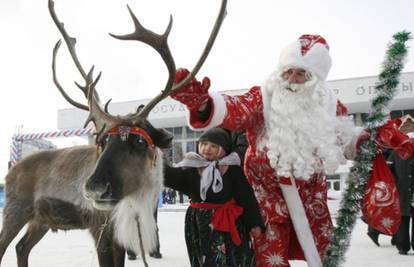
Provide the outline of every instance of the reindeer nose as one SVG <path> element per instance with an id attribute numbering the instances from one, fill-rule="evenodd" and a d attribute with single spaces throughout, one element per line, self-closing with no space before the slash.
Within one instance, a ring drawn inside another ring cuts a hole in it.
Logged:
<path id="1" fill-rule="evenodd" d="M 102 184 L 90 183 L 90 179 L 85 185 L 85 190 L 84 190 L 86 198 L 94 200 L 111 200 L 112 196 L 112 187 L 110 183 L 108 181 L 106 184 Z"/>

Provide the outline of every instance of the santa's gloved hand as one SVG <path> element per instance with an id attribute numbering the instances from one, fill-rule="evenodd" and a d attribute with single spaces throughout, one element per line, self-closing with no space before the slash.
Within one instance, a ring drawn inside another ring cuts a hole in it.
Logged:
<path id="1" fill-rule="evenodd" d="M 185 86 L 181 89 L 170 94 L 170 96 L 174 99 L 182 103 L 187 106 L 189 110 L 193 111 L 197 111 L 203 104 L 207 103 L 208 99 L 209 99 L 208 90 L 210 86 L 210 81 L 208 77 L 204 77 L 201 83 L 194 78 Z M 189 70 L 181 68 L 176 71 L 174 84 L 177 84 L 183 80 L 189 75 Z"/>

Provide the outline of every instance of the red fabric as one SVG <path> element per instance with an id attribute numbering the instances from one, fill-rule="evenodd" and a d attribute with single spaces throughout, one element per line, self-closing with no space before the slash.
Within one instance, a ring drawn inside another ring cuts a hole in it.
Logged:
<path id="1" fill-rule="evenodd" d="M 398 229 L 400 222 L 400 206 L 398 192 L 396 188 L 395 181 L 381 153 L 378 153 L 373 160 L 373 169 L 367 184 L 362 205 L 363 219 L 370 225 L 382 233 L 390 235 L 394 234 Z M 407 159 L 413 154 L 414 148 L 413 140 L 398 130 L 401 123 L 401 119 L 395 119 L 389 121 L 384 125 L 376 129 L 377 137 L 376 141 L 380 150 L 384 148 L 392 149 L 403 159 Z"/>
<path id="2" fill-rule="evenodd" d="M 301 36 L 300 35 L 299 40 L 301 44 L 301 50 L 302 56 L 306 55 L 307 52 L 312 48 L 314 44 L 318 43 L 324 45 L 329 51 L 329 47 L 326 41 L 322 36 L 318 35 L 313 35 L 305 34 Z"/>
<path id="3" fill-rule="evenodd" d="M 396 151 L 396 152 L 401 158 L 405 160 L 409 158 L 413 154 L 414 148 L 414 139 L 411 139 L 406 135 L 398 130 L 401 123 L 401 119 L 395 119 L 389 121 L 384 125 L 377 129 L 377 141 L 381 148 L 390 148 Z"/>
<path id="4" fill-rule="evenodd" d="M 207 102 L 209 98 L 208 94 L 208 90 L 210 86 L 210 81 L 208 77 L 204 77 L 201 83 L 194 78 L 184 87 L 178 91 L 173 92 L 170 96 L 174 99 L 186 105 L 190 111 L 197 111 L 201 105 Z M 190 72 L 186 69 L 180 69 L 177 70 L 175 77 L 174 83 L 177 84 L 183 80 L 188 76 Z"/>
<path id="5" fill-rule="evenodd" d="M 292 182 L 290 178 L 288 177 L 279 177 L 279 183 L 285 185 L 292 185 Z"/>
<path id="6" fill-rule="evenodd" d="M 189 110 L 190 114 L 189 116 L 190 124 L 195 128 L 204 128 L 208 126 L 206 125 L 209 125 L 213 117 L 212 115 L 205 121 L 200 121 L 194 118 L 198 118 L 198 109 L 196 110 Z M 214 104 L 212 101 L 211 97 L 209 97 L 209 100 L 211 104 L 211 114 L 214 114 L 216 109 Z"/>
<path id="7" fill-rule="evenodd" d="M 347 108 L 341 101 L 337 100 L 336 107 L 336 115 L 339 116 L 347 116 L 348 114 L 348 110 Z"/>
<path id="8" fill-rule="evenodd" d="M 289 267 L 290 265 L 287 259 L 305 260 L 303 251 L 296 237 L 296 234 L 290 221 L 290 223 L 281 224 L 276 226 L 272 225 L 267 226 L 267 234 L 260 235 L 254 238 L 253 246 L 256 253 L 256 266 L 261 267 Z M 273 238 L 272 242 L 269 242 L 269 235 Z"/>
<path id="9" fill-rule="evenodd" d="M 364 221 L 374 228 L 382 233 L 389 235 L 393 235 L 398 229 L 400 222 L 401 215 L 400 212 L 400 205 L 399 198 L 394 179 L 391 172 L 388 167 L 382 154 L 377 154 L 373 160 L 373 170 L 366 186 L 366 189 L 362 205 L 362 210 Z"/>
<path id="10" fill-rule="evenodd" d="M 241 240 L 237 229 L 236 222 L 237 218 L 243 213 L 243 208 L 237 205 L 234 199 L 223 204 L 193 202 L 189 206 L 195 208 L 211 209 L 215 209 L 211 220 L 213 228 L 216 230 L 224 232 L 229 232 L 231 236 L 232 240 L 237 246 L 241 244 Z"/>

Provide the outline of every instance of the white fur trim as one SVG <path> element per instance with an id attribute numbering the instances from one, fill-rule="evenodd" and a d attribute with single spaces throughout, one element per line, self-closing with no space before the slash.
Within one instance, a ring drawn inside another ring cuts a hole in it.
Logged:
<path id="1" fill-rule="evenodd" d="M 186 115 L 187 123 L 190 127 L 191 129 L 199 131 L 204 131 L 215 127 L 221 124 L 227 114 L 227 108 L 225 100 L 223 95 L 217 92 L 209 92 L 209 96 L 211 97 L 213 106 L 212 109 L 213 114 L 211 115 L 212 117 L 209 123 L 209 124 L 204 127 L 198 128 L 194 128 L 190 123 L 190 113 L 188 109 L 187 110 Z"/>
<path id="2" fill-rule="evenodd" d="M 315 74 L 322 80 L 325 80 L 331 67 L 332 62 L 329 54 L 329 50 L 322 44 L 317 43 L 313 45 L 311 49 L 303 56 L 301 52 L 301 44 L 299 40 L 298 40 L 284 48 L 281 53 L 279 59 L 278 68 L 282 70 L 293 67 L 294 68 L 302 68 Z"/>
<path id="3" fill-rule="evenodd" d="M 137 218 L 139 221 L 143 244 L 145 252 L 150 252 L 154 250 L 157 243 L 156 234 L 157 226 L 153 215 L 159 195 L 162 189 L 163 177 L 163 166 L 161 152 L 157 147 L 157 156 L 156 165 L 152 170 L 147 187 L 143 188 L 135 193 L 124 198 L 115 208 L 112 214 L 112 221 L 114 224 L 114 237 L 124 248 L 133 250 L 137 255 L 141 253 L 139 238 L 137 223 Z"/>
<path id="4" fill-rule="evenodd" d="M 271 96 L 266 90 L 265 86 L 261 86 L 260 90 L 262 97 L 263 109 L 263 113 L 265 125 L 265 130 L 269 128 L 269 120 Z"/>
<path id="5" fill-rule="evenodd" d="M 353 130 L 353 135 L 351 140 L 347 146 L 345 147 L 344 152 L 345 157 L 349 160 L 353 160 L 355 157 L 357 153 L 357 149 L 356 146 L 361 134 L 364 130 L 364 128 L 359 126 L 355 126 Z"/>
<path id="6" fill-rule="evenodd" d="M 413 139 L 414 137 L 414 132 L 409 132 L 406 134 L 409 138 Z"/>
<path id="7" fill-rule="evenodd" d="M 301 246 L 305 256 L 305 258 L 309 267 L 322 267 L 321 259 L 317 250 L 311 229 L 305 212 L 304 207 L 299 195 L 294 179 L 290 178 L 292 185 L 287 185 L 279 184 L 285 201 L 289 211 L 290 217 L 294 227 L 297 238 Z"/>

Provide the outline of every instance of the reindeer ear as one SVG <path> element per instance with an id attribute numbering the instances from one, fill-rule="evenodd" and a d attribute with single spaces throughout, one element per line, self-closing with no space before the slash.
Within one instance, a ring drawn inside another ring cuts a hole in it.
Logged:
<path id="1" fill-rule="evenodd" d="M 153 141 L 155 146 L 160 148 L 162 149 L 169 148 L 172 146 L 172 142 L 173 136 L 172 134 L 163 129 L 157 129 L 150 123 L 145 119 L 141 119 L 139 124 L 138 127 L 140 127 L 144 129 L 149 134 Z"/>
<path id="2" fill-rule="evenodd" d="M 172 144 L 173 135 L 163 129 L 155 129 L 154 134 L 154 145 L 162 149 L 169 148 L 173 145 Z"/>

